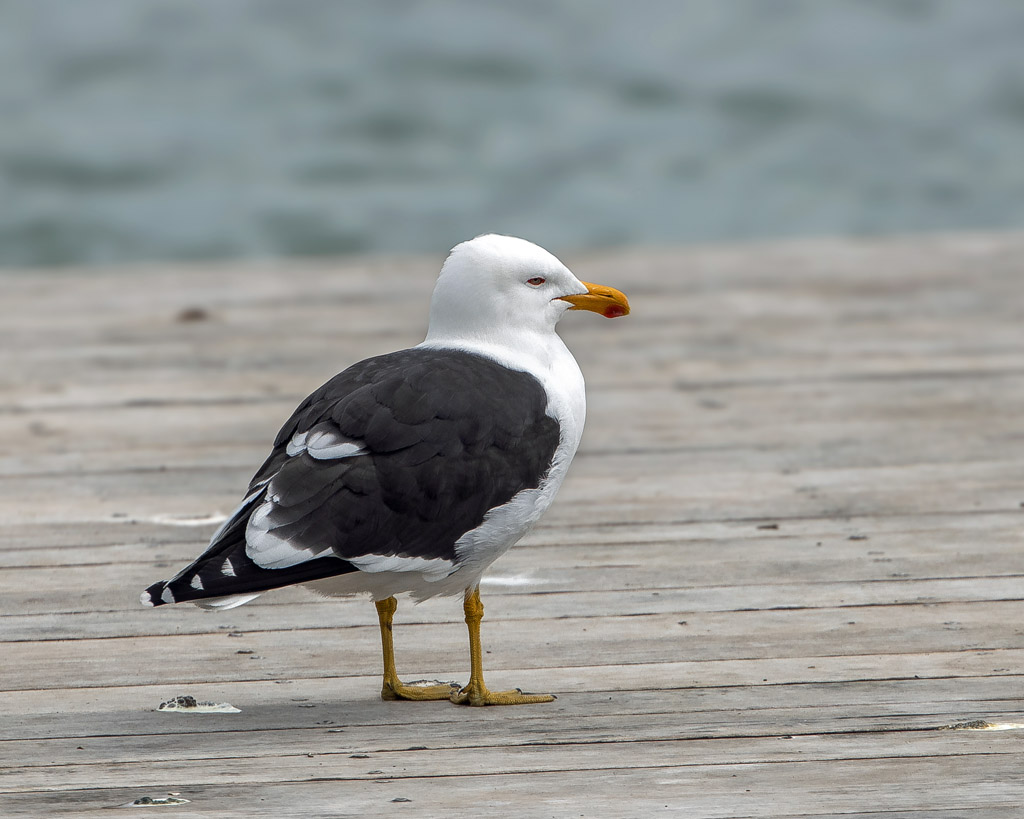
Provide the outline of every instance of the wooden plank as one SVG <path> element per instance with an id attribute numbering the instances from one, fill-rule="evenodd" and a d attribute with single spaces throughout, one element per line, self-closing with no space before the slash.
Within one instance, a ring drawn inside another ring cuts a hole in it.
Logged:
<path id="1" fill-rule="evenodd" d="M 223 751 L 183 758 L 152 756 L 153 749 L 141 743 L 130 761 L 106 760 L 76 764 L 27 767 L 19 772 L 20 784 L 7 788 L 8 792 L 54 789 L 55 779 L 63 791 L 94 787 L 144 787 L 173 788 L 190 776 L 196 785 L 255 784 L 308 779 L 314 769 L 343 780 L 404 779 L 434 775 L 439 753 L 444 753 L 446 776 L 462 777 L 498 773 L 525 774 L 613 769 L 627 766 L 607 764 L 613 756 L 643 760 L 633 766 L 654 769 L 706 765 L 708 745 L 713 744 L 717 765 L 736 765 L 881 760 L 961 757 L 978 751 L 978 738 L 963 731 L 925 731 L 865 732 L 823 735 L 794 735 L 782 743 L 777 736 L 726 738 L 704 741 L 630 739 L 580 743 L 571 739 L 519 745 L 502 743 L 483 745 L 463 744 L 460 737 L 428 747 L 393 751 L 353 744 L 322 731 L 322 739 L 303 736 L 276 749 L 277 733 L 238 755 L 237 743 L 226 743 Z M 995 732 L 983 740 L 983 754 L 998 766 L 998 757 L 1016 757 L 1019 738 Z M 434 726 L 434 738 L 446 728 Z M 199 776 L 196 763 L 205 763 Z"/>
<path id="2" fill-rule="evenodd" d="M 781 681 L 767 672 L 777 662 L 784 671 L 782 681 L 823 679 L 811 672 L 836 662 L 874 679 L 888 677 L 896 669 L 912 669 L 904 677 L 919 673 L 919 659 L 946 654 L 950 663 L 978 661 L 975 674 L 1005 671 L 1019 660 L 1020 629 L 1000 628 L 999 615 L 1018 623 L 1024 602 L 993 603 L 988 611 L 960 603 L 937 607 L 863 608 L 854 615 L 848 609 L 771 612 L 686 613 L 685 626 L 675 614 L 598 618 L 562 618 L 546 625 L 498 618 L 485 624 L 485 641 L 493 671 L 539 671 L 543 680 L 560 667 L 592 667 L 627 655 L 633 664 L 681 663 L 678 672 L 693 680 L 706 680 L 706 662 L 749 664 L 741 667 L 765 667 L 761 680 Z M 130 683 L 181 684 L 206 680 L 227 682 L 242 674 L 245 679 L 292 679 L 301 674 L 316 677 L 372 674 L 379 664 L 377 634 L 372 626 L 332 630 L 269 631 L 259 627 L 259 613 L 234 620 L 239 632 L 75 640 L 66 642 L 8 642 L 4 648 L 8 665 L 3 677 L 5 691 L 62 688 L 72 680 L 84 687 L 122 686 Z M 403 669 L 417 677 L 463 677 L 467 660 L 462 627 L 411 623 L 400 630 L 397 648 Z M 62 668 L 50 670 L 55 652 L 63 658 Z M 108 655 L 128 658 L 112 668 Z M 239 657 L 240 648 L 254 653 Z"/>
<path id="3" fill-rule="evenodd" d="M 430 778 L 356 780 L 337 776 L 313 756 L 306 781 L 264 785 L 257 789 L 248 784 L 212 786 L 191 783 L 191 777 L 174 785 L 194 801 L 183 809 L 163 809 L 160 814 L 177 817 L 251 817 L 254 806 L 275 816 L 354 816 L 405 811 L 413 815 L 478 816 L 483 811 L 516 810 L 516 815 L 566 817 L 585 815 L 688 815 L 704 817 L 774 817 L 828 811 L 827 815 L 878 816 L 877 811 L 863 812 L 861 807 L 885 805 L 888 816 L 909 816 L 901 810 L 931 811 L 933 816 L 1005 817 L 1007 809 L 1019 810 L 1021 791 L 1011 759 L 999 756 L 853 760 L 841 765 L 831 762 L 811 762 L 649 767 L 576 771 L 567 779 L 565 772 L 504 773 Z M 70 809 L 80 816 L 109 816 L 109 809 L 150 791 L 141 788 L 122 787 L 7 797 L 0 804 L 8 816 L 37 816 Z"/>
<path id="4" fill-rule="evenodd" d="M 652 571 L 603 566 L 590 569 L 564 570 L 553 576 L 496 575 L 483 583 L 483 593 L 495 611 L 514 611 L 517 620 L 532 620 L 566 616 L 591 617 L 606 615 L 635 616 L 644 614 L 817 609 L 854 610 L 867 607 L 936 607 L 948 604 L 977 604 L 997 600 L 1008 603 L 1024 600 L 1023 574 L 943 578 L 757 584 L 672 587 L 672 579 Z M 63 582 L 46 583 L 47 574 L 59 574 L 54 570 L 6 572 L 3 578 L 14 590 L 3 593 L 2 635 L 8 641 L 119 637 L 126 614 L 135 612 L 136 598 L 84 592 L 81 585 L 102 577 L 103 571 L 86 573 L 80 568 Z M 314 620 L 324 628 L 342 627 L 352 621 L 373 624 L 373 609 L 364 601 L 326 601 L 304 590 L 270 592 L 246 611 L 261 612 L 261 623 L 268 630 L 290 630 Z M 208 614 L 182 607 L 143 620 L 133 632 L 137 635 L 212 633 L 236 617 Z M 451 622 L 458 615 L 457 605 L 433 605 L 402 608 L 401 622 Z M 46 584 L 47 596 L 23 588 L 36 588 Z M 526 591 L 523 582 L 542 591 Z M 60 597 L 59 608 L 51 598 Z"/>
<path id="5" fill-rule="evenodd" d="M 1020 507 L 1024 465 L 1015 459 L 844 468 L 811 466 L 797 471 L 723 469 L 701 473 L 684 473 L 679 470 L 679 453 L 617 454 L 613 467 L 600 458 L 582 458 L 577 471 L 565 483 L 555 520 L 592 520 L 601 511 L 611 523 L 670 522 L 682 519 L 721 520 L 723 510 L 737 510 L 745 518 L 823 517 L 880 514 L 928 514 L 940 511 L 1007 511 Z M 91 473 L 87 482 L 70 483 L 61 475 L 1 477 L 0 514 L 15 523 L 42 520 L 110 519 L 127 515 L 151 518 L 192 516 L 203 517 L 233 508 L 250 473 L 231 467 L 186 470 L 180 475 L 158 468 L 130 473 Z M 13 493 L 15 483 L 24 494 Z"/>
<path id="6" fill-rule="evenodd" d="M 927 462 L 932 456 L 927 443 L 943 436 L 957 441 L 957 451 L 944 455 L 960 460 L 998 457 L 998 432 L 1010 433 L 1024 408 L 1024 374 L 1005 377 L 999 404 L 989 410 L 987 427 L 980 428 L 973 422 L 978 389 L 988 384 L 980 374 L 944 391 L 940 399 L 932 398 L 940 379 L 935 376 L 897 390 L 871 391 L 872 399 L 865 398 L 863 384 L 848 381 L 827 390 L 805 384 L 732 388 L 715 399 L 678 390 L 651 389 L 643 397 L 661 407 L 660 413 L 628 425 L 619 423 L 636 394 L 620 389 L 603 390 L 591 396 L 592 421 L 584 456 L 673 450 L 686 455 L 690 466 L 716 464 L 741 456 L 757 465 L 777 466 L 808 458 L 825 443 L 835 447 L 831 460 L 872 459 L 864 464 Z M 0 435 L 27 438 L 38 445 L 30 451 L 0 459 L 0 474 L 62 473 L 69 467 L 107 471 L 230 465 L 248 473 L 267 449 L 278 425 L 291 411 L 301 393 L 283 398 L 270 395 L 225 399 L 216 390 L 185 405 L 156 398 L 125 405 L 68 408 L 0 415 Z M 752 403 L 769 416 L 754 427 L 742 422 Z M 875 449 L 862 451 L 853 444 L 866 438 L 878 442 Z M 923 401 L 929 402 L 927 415 L 920 410 Z M 110 449 L 112 439 L 121 445 Z"/>

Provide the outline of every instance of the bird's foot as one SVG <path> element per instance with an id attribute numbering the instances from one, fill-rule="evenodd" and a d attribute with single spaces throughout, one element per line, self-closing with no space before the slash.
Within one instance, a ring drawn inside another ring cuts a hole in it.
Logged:
<path id="1" fill-rule="evenodd" d="M 555 697 L 549 694 L 539 694 L 525 693 L 520 689 L 504 691 L 490 691 L 483 685 L 475 685 L 471 683 L 457 692 L 451 694 L 451 703 L 475 706 L 498 705 L 512 705 L 544 703 L 553 701 Z"/>
<path id="2" fill-rule="evenodd" d="M 396 680 L 392 682 L 385 681 L 381 691 L 381 698 L 388 701 L 395 700 L 427 701 L 448 700 L 461 689 L 457 682 L 445 682 L 434 680 L 421 680 L 405 683 Z"/>

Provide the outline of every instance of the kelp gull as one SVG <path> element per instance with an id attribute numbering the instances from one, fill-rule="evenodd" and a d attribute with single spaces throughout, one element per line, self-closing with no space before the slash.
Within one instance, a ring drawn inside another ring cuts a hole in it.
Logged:
<path id="1" fill-rule="evenodd" d="M 523 239 L 487 234 L 456 246 L 444 263 L 433 294 L 427 338 L 414 348 L 371 358 L 351 366 L 310 395 L 281 428 L 270 455 L 253 479 L 243 501 L 213 536 L 206 552 L 170 580 L 153 584 L 140 597 L 149 606 L 189 601 L 205 608 L 226 609 L 248 602 L 267 590 L 299 583 L 329 596 L 368 592 L 376 602 L 384 652 L 384 699 L 444 699 L 475 705 L 547 702 L 552 696 L 488 691 L 482 677 L 479 627 L 483 612 L 478 586 L 484 570 L 528 531 L 551 503 L 577 449 L 585 417 L 584 380 L 576 362 L 554 329 L 565 311 L 582 308 L 613 318 L 630 312 L 626 296 L 612 288 L 580 282 L 554 255 Z M 393 660 L 392 623 L 398 592 L 419 599 L 462 593 L 470 635 L 471 677 L 467 686 L 404 684 L 398 679 Z"/>

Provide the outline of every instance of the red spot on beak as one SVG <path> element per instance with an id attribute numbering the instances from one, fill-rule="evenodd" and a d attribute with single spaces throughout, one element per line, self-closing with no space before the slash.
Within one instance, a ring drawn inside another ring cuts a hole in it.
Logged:
<path id="1" fill-rule="evenodd" d="M 610 304 L 603 312 L 603 316 L 607 318 L 615 318 L 620 317 L 626 314 L 625 310 L 621 305 L 615 304 Z"/>

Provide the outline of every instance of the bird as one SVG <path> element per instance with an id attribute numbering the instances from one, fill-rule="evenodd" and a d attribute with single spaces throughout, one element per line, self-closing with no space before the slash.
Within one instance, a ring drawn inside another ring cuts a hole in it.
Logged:
<path id="1" fill-rule="evenodd" d="M 483 677 L 480 627 L 484 612 L 478 588 L 484 571 L 535 525 L 555 497 L 579 445 L 586 413 L 585 382 L 577 362 L 555 330 L 565 312 L 584 309 L 613 319 L 630 313 L 628 298 L 616 288 L 582 282 L 554 255 L 525 239 L 488 233 L 455 246 L 444 261 L 430 301 L 428 331 L 420 345 L 356 362 L 311 393 L 281 427 L 268 457 L 254 475 L 241 502 L 214 534 L 204 552 L 170 580 L 156 582 L 143 591 L 139 601 L 148 607 L 189 601 L 203 608 L 222 610 L 241 605 L 272 589 L 298 584 L 326 596 L 370 595 L 376 606 L 383 652 L 383 700 L 444 700 L 473 706 L 548 703 L 553 695 L 488 690 Z M 470 646 L 469 683 L 403 683 L 394 661 L 393 622 L 399 593 L 417 602 L 433 597 L 462 595 Z"/>

